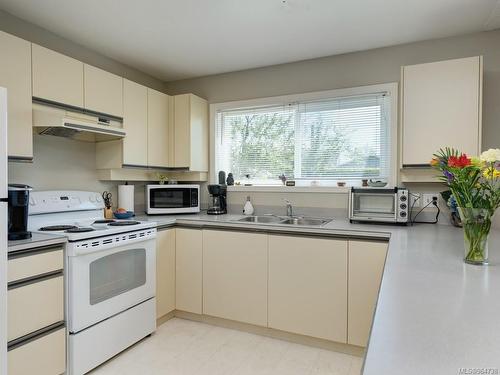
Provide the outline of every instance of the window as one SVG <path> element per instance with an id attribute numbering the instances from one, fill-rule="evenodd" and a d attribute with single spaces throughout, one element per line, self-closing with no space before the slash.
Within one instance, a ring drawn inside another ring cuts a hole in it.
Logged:
<path id="1" fill-rule="evenodd" d="M 311 180 L 321 181 L 326 184 L 341 180 L 359 180 L 366 178 L 392 180 L 391 157 L 395 157 L 391 148 L 390 94 L 384 91 L 356 95 L 323 97 L 311 100 L 299 100 L 272 105 L 264 105 L 230 108 L 230 103 L 216 111 L 215 132 L 215 169 L 233 173 L 235 180 L 246 181 L 248 175 L 251 183 L 267 185 L 280 184 L 278 176 L 284 174 L 287 178 L 308 184 Z"/>

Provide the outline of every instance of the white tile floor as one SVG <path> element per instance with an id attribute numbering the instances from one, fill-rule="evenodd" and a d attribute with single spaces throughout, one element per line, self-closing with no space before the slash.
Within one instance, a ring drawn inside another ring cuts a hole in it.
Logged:
<path id="1" fill-rule="evenodd" d="M 189 375 L 193 374 L 208 375 L 236 374 L 241 375 L 295 375 L 317 375 L 321 374 L 344 375 L 359 375 L 362 363 L 362 358 L 291 343 L 284 341 L 176 318 L 174 318 L 159 327 L 153 336 L 142 341 L 93 371 L 91 375 Z"/>

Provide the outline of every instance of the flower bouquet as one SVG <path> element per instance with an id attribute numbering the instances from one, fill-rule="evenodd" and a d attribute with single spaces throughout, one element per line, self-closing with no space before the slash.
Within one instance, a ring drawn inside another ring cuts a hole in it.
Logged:
<path id="1" fill-rule="evenodd" d="M 500 149 L 490 149 L 482 153 L 479 158 L 471 157 L 452 148 L 445 148 L 436 153 L 431 161 L 431 166 L 441 171 L 441 179 L 450 189 L 458 207 L 464 230 L 465 262 L 475 264 L 488 264 L 488 236 L 490 231 L 492 218 L 496 210 L 500 205 L 500 155 Z"/>

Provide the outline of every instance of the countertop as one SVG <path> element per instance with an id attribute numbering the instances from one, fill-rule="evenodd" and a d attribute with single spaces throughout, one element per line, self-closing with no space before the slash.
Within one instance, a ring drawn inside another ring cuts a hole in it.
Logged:
<path id="1" fill-rule="evenodd" d="M 350 224 L 346 219 L 335 219 L 321 228 L 277 225 L 240 223 L 235 222 L 241 215 L 212 216 L 204 214 L 189 215 L 137 216 L 141 220 L 157 221 L 159 228 L 176 224 L 197 227 L 226 227 L 267 231 L 280 231 L 363 238 L 389 239 L 389 247 L 363 371 L 364 375 L 417 374 L 459 374 L 462 367 L 468 371 L 489 368 L 500 369 L 500 231 L 492 231 L 490 245 L 490 265 L 484 267 L 465 264 L 462 259 L 464 254 L 462 233 L 461 229 L 445 225 L 431 225 L 421 224 L 410 227 L 366 224 Z"/>
<path id="2" fill-rule="evenodd" d="M 39 247 L 52 245 L 66 243 L 66 237 L 62 235 L 58 235 L 39 233 L 32 233 L 32 237 L 28 239 L 22 240 L 8 241 L 8 253 L 26 249 Z"/>

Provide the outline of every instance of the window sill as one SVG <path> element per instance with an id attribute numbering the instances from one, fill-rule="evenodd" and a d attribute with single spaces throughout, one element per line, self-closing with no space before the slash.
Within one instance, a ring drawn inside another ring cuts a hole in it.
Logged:
<path id="1" fill-rule="evenodd" d="M 239 185 L 227 186 L 228 192 L 259 192 L 280 193 L 284 192 L 291 193 L 325 193 L 344 194 L 349 192 L 350 187 L 325 186 L 288 186 L 278 185 L 274 186 L 256 185 L 249 186 Z"/>

